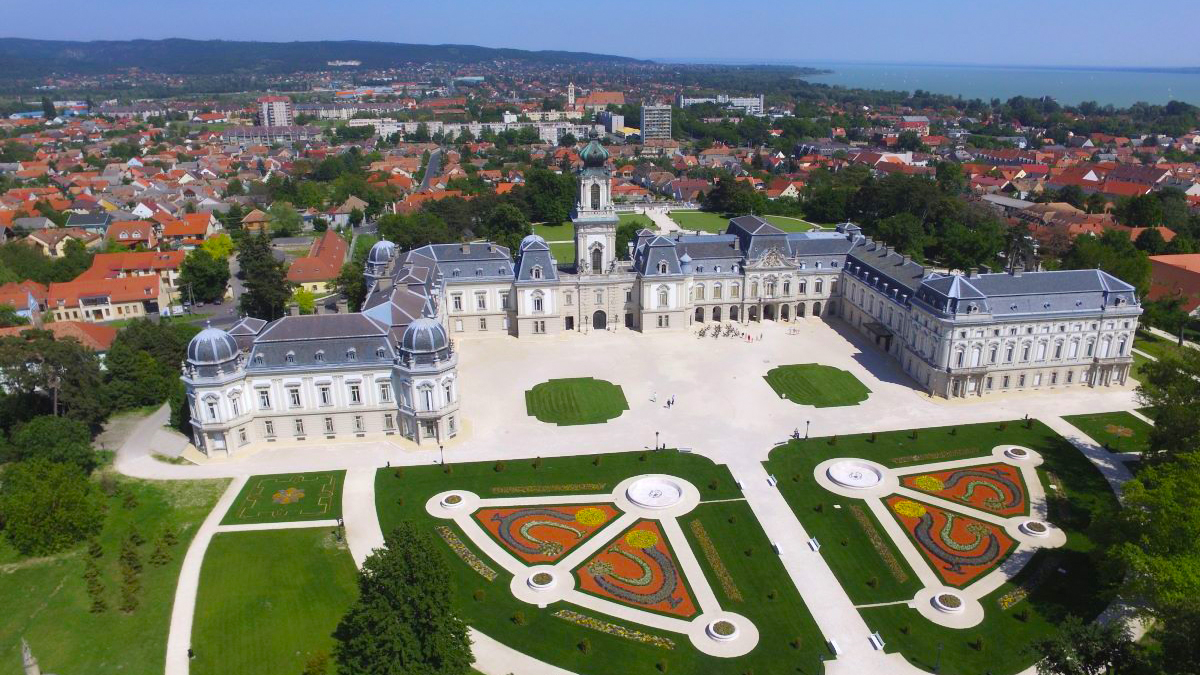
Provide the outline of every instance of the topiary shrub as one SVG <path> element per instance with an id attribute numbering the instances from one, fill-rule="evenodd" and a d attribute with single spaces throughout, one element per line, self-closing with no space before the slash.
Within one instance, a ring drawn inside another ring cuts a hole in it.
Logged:
<path id="1" fill-rule="evenodd" d="M 536 457 L 534 461 L 532 463 L 532 468 L 536 469 L 540 468 L 541 464 L 542 464 L 542 460 L 540 457 Z"/>
<path id="2" fill-rule="evenodd" d="M 587 654 L 591 652 L 592 648 L 591 641 L 587 638 L 583 638 L 585 639 L 580 640 L 577 647 L 581 653 Z"/>
<path id="3" fill-rule="evenodd" d="M 522 610 L 518 610 L 512 614 L 511 619 L 512 623 L 516 625 L 521 626 L 526 625 L 526 618 Z"/>
<path id="4" fill-rule="evenodd" d="M 473 599 L 477 602 L 482 602 L 486 599 L 486 594 L 484 590 L 480 589 L 476 589 L 472 595 Z"/>
<path id="5" fill-rule="evenodd" d="M 502 461 L 497 461 L 492 469 L 496 472 L 503 472 L 505 469 L 505 463 Z"/>

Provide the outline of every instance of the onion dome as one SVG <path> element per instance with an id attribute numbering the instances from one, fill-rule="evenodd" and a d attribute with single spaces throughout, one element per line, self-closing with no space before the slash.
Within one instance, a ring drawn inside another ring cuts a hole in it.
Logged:
<path id="1" fill-rule="evenodd" d="M 187 362 L 193 366 L 214 365 L 221 364 L 235 359 L 239 355 L 240 350 L 236 341 L 229 333 L 218 328 L 208 326 L 191 339 L 187 348 Z"/>
<path id="2" fill-rule="evenodd" d="M 400 342 L 400 347 L 403 352 L 411 354 L 428 354 L 445 350 L 450 343 L 447 334 L 441 323 L 435 319 L 423 317 L 416 320 L 407 326 L 402 335 Z"/>
<path id="3" fill-rule="evenodd" d="M 584 149 L 580 153 L 580 157 L 586 167 L 593 168 L 600 168 L 604 166 L 610 155 L 610 154 L 596 139 L 592 139 Z"/>
<path id="4" fill-rule="evenodd" d="M 390 261 L 394 254 L 395 250 L 395 246 L 392 242 L 385 240 L 381 240 L 373 245 L 369 252 L 367 259 L 368 264 L 375 265 L 385 265 Z"/>

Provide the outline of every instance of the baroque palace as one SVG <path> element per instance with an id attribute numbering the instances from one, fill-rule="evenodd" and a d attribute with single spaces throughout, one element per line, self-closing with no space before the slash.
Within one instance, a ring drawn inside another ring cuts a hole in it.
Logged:
<path id="1" fill-rule="evenodd" d="M 666 235 L 641 230 L 627 251 L 618 251 L 607 151 L 594 139 L 580 154 L 584 162 L 573 220 L 577 261 L 557 261 L 541 237 L 527 236 L 514 256 L 507 248 L 486 242 L 429 245 L 400 254 L 390 242 L 381 241 L 370 250 L 365 272 L 369 293 L 360 313 L 289 316 L 270 322 L 248 317 L 227 331 L 208 327 L 191 340 L 183 370 L 197 449 L 209 456 L 229 456 L 251 446 L 279 441 L 403 437 L 419 443 L 453 438 L 461 429 L 455 335 L 538 337 L 562 332 L 682 330 L 701 322 L 791 321 L 834 316 L 893 357 L 918 388 L 940 397 L 965 397 L 1005 391 L 1125 384 L 1132 363 L 1131 346 L 1141 308 L 1133 287 L 1099 270 L 938 274 L 864 235 L 850 222 L 831 230 L 787 234 L 756 215 L 733 218 L 724 235 Z"/>

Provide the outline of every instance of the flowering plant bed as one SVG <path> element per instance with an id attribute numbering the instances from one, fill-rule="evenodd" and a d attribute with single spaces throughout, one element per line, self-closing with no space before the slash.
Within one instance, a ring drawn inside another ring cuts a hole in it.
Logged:
<path id="1" fill-rule="evenodd" d="M 482 509 L 474 513 L 474 517 L 484 529 L 508 550 L 527 563 L 543 563 L 557 560 L 611 522 L 620 512 L 610 504 L 583 504 L 559 506 L 526 506 Z"/>
<path id="2" fill-rule="evenodd" d="M 731 623 L 727 621 L 718 621 L 712 624 L 712 629 L 715 634 L 722 636 L 728 636 L 733 635 L 736 631 L 736 627 Z"/>
<path id="3" fill-rule="evenodd" d="M 495 486 L 490 488 L 491 494 L 528 494 L 557 493 L 587 491 L 602 491 L 607 487 L 607 483 L 577 483 L 541 485 L 507 486 Z"/>
<path id="4" fill-rule="evenodd" d="M 341 500 L 338 494 L 344 477 L 344 470 L 307 473 L 268 475 L 251 477 L 224 518 L 221 524 L 241 524 L 298 521 L 338 518 L 341 514 Z"/>
<path id="5" fill-rule="evenodd" d="M 579 580 L 579 589 L 585 592 L 638 608 L 688 618 L 695 616 L 698 612 L 665 537 L 657 521 L 643 520 L 636 523 L 575 571 Z"/>
<path id="6" fill-rule="evenodd" d="M 494 581 L 498 576 L 497 572 L 485 563 L 461 541 L 457 535 L 450 527 L 442 525 L 435 528 L 436 532 L 450 547 L 459 558 L 488 581 Z"/>
<path id="7" fill-rule="evenodd" d="M 897 495 L 891 495 L 884 502 L 926 558 L 932 568 L 945 583 L 957 587 L 965 586 L 998 566 L 1015 546 L 1014 540 L 999 526 Z"/>
<path id="8" fill-rule="evenodd" d="M 875 551 L 879 554 L 889 572 L 896 581 L 901 584 L 907 581 L 909 577 L 907 572 L 886 543 L 865 510 L 859 504 L 853 504 L 848 507 L 851 515 L 862 528 Z"/>
<path id="9" fill-rule="evenodd" d="M 743 597 L 740 591 L 722 560 L 707 531 L 699 519 L 695 519 L 690 522 L 689 526 L 692 532 L 701 548 L 702 552 L 717 578 L 725 594 L 731 601 L 742 602 Z"/>
<path id="10" fill-rule="evenodd" d="M 1002 462 L 942 471 L 901 476 L 901 484 L 906 487 L 993 513 L 1006 516 L 1023 515 L 1028 512 L 1027 492 L 1020 470 Z"/>
<path id="11" fill-rule="evenodd" d="M 646 633 L 609 622 L 593 618 L 568 609 L 562 609 L 555 612 L 553 616 L 570 622 L 608 634 L 669 650 L 674 650 L 675 642 L 667 638 Z"/>

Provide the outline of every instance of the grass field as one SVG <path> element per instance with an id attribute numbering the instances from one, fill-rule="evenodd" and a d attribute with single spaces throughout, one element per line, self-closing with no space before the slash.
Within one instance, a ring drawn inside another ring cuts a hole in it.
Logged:
<path id="1" fill-rule="evenodd" d="M 552 254 L 559 265 L 571 265 L 575 263 L 575 246 L 574 242 L 568 242 L 564 243 L 554 243 L 548 244 Z"/>
<path id="2" fill-rule="evenodd" d="M 1144 421 L 1125 411 L 1069 416 L 1062 418 L 1078 428 L 1094 440 L 1114 452 L 1145 452 L 1149 446 L 1149 437 L 1153 427 Z"/>
<path id="3" fill-rule="evenodd" d="M 196 654 L 189 667 L 193 675 L 272 672 L 300 673 L 310 655 L 320 651 L 329 653 L 333 647 L 332 632 L 356 595 L 356 570 L 348 549 L 334 540 L 331 528 L 299 529 L 222 533 L 215 535 L 206 553 L 201 572 L 191 644 Z"/>
<path id="4" fill-rule="evenodd" d="M 574 240 L 574 229 L 571 220 L 556 224 L 542 223 L 532 225 L 532 233 L 540 236 L 548 242 L 565 242 Z M 654 229 L 653 221 L 648 216 L 632 213 L 619 213 L 618 218 L 621 225 L 630 222 L 636 223 L 641 227 Z"/>
<path id="5" fill-rule="evenodd" d="M 1189 347 L 1180 347 L 1174 340 L 1166 339 L 1148 332 L 1140 331 L 1136 334 L 1133 347 L 1145 352 L 1158 359 L 1163 359 L 1169 356 L 1178 356 L 1181 350 L 1190 349 Z"/>
<path id="6" fill-rule="evenodd" d="M 99 539 L 104 555 L 97 561 L 108 611 L 93 614 L 83 575 L 88 554 L 85 545 L 49 558 L 23 559 L 0 538 L 0 596 L 6 609 L 0 619 L 0 662 L 14 669 L 20 664 L 20 640 L 26 637 L 44 672 L 67 673 L 162 673 L 172 603 L 184 554 L 199 526 L 226 487 L 227 480 L 185 481 L 143 481 L 106 474 L 103 484 L 117 488 L 106 500 L 107 514 Z M 122 579 L 118 561 L 120 545 L 135 526 L 146 542 L 138 548 L 143 564 L 138 609 L 128 614 L 119 611 Z M 179 542 L 167 549 L 171 560 L 160 566 L 148 563 L 163 531 L 173 531 Z"/>
<path id="7" fill-rule="evenodd" d="M 525 393 L 528 414 L 543 422 L 556 424 L 561 426 L 602 423 L 619 416 L 629 408 L 621 387 L 606 381 L 592 378 L 553 379 L 537 385 Z"/>
<path id="8" fill-rule="evenodd" d="M 778 395 L 799 404 L 820 407 L 828 407 L 854 405 L 867 399 L 871 391 L 849 372 L 834 367 L 819 364 L 781 365 L 769 371 L 763 378 Z"/>
<path id="9" fill-rule="evenodd" d="M 223 519 L 222 524 L 241 524 L 320 520 L 340 518 L 342 510 L 342 485 L 346 471 L 328 471 L 324 472 L 254 476 L 250 478 Z"/>
<path id="10" fill-rule="evenodd" d="M 669 215 L 682 229 L 693 231 L 698 230 L 711 233 L 724 233 L 728 226 L 729 217 L 723 214 L 701 211 L 671 211 Z M 767 215 L 763 216 L 767 221 L 786 232 L 799 232 L 817 229 L 816 225 L 800 219 L 782 216 Z"/>
<path id="11" fill-rule="evenodd" d="M 779 487 L 808 533 L 822 542 L 821 553 L 855 604 L 901 602 L 911 599 L 920 584 L 885 535 L 881 537 L 883 549 L 898 561 L 897 569 L 891 568 L 849 510 L 860 502 L 822 490 L 812 475 L 817 464 L 832 457 L 858 457 L 899 468 L 968 457 L 987 457 L 994 446 L 1009 443 L 1027 446 L 1042 454 L 1045 461 L 1038 471 L 1043 483 L 1061 487 L 1048 493 L 1066 496 L 1050 501 L 1050 520 L 1068 532 L 1067 546 L 1051 552 L 1041 552 L 1016 578 L 982 599 L 985 610 L 985 622 L 969 630 L 940 629 L 904 605 L 860 609 L 870 628 L 880 631 L 889 651 L 898 651 L 917 666 L 931 670 L 938 644 L 942 644 L 941 672 L 956 675 L 1010 675 L 1031 665 L 1022 649 L 1070 613 L 1092 621 L 1107 605 L 1116 591 L 1099 571 L 1092 555 L 1096 546 L 1085 533 L 1090 524 L 1117 509 L 1116 499 L 1102 475 L 1074 447 L 1040 422 L 1033 421 L 1028 429 L 1020 420 L 1011 422 L 878 433 L 790 442 L 773 450 L 765 467 L 780 479 Z M 1033 586 L 1028 598 L 1002 610 L 997 600 L 1031 577 L 1047 581 Z M 867 523 L 881 533 L 879 524 L 865 508 Z M 982 636 L 981 650 L 970 643 Z"/>
<path id="12" fill-rule="evenodd" d="M 376 502 L 385 533 L 407 518 L 428 531 L 447 522 L 428 515 L 423 507 L 428 497 L 452 487 L 470 490 L 483 497 L 610 492 L 615 485 L 629 476 L 646 473 L 665 473 L 685 478 L 700 488 L 702 503 L 679 521 L 723 608 L 740 613 L 754 621 L 762 636 L 757 647 L 747 656 L 735 659 L 710 658 L 695 650 L 686 636 L 660 632 L 564 603 L 556 603 L 543 610 L 514 599 L 508 591 L 511 576 L 493 564 L 500 576 L 490 583 L 454 555 L 439 539 L 434 542 L 445 553 L 459 614 L 471 625 L 493 638 L 540 659 L 583 675 L 607 675 L 617 668 L 625 675 L 659 675 L 663 672 L 686 675 L 743 675 L 747 673 L 819 673 L 818 655 L 828 655 L 818 628 L 790 581 L 726 469 L 696 455 L 663 451 L 608 454 L 596 458 L 578 456 L 504 463 L 501 471 L 491 462 L 449 465 L 449 476 L 438 466 L 381 469 L 376 476 Z M 666 650 L 575 625 L 551 615 L 563 608 L 674 640 L 675 649 Z M 742 598 L 739 602 L 726 596 L 706 557 L 696 544 L 690 521 L 699 519 Z M 586 637 L 592 649 L 584 654 L 577 646 Z M 482 556 L 463 534 L 458 533 L 469 549 Z M 511 619 L 518 611 L 525 617 L 521 626 Z"/>

